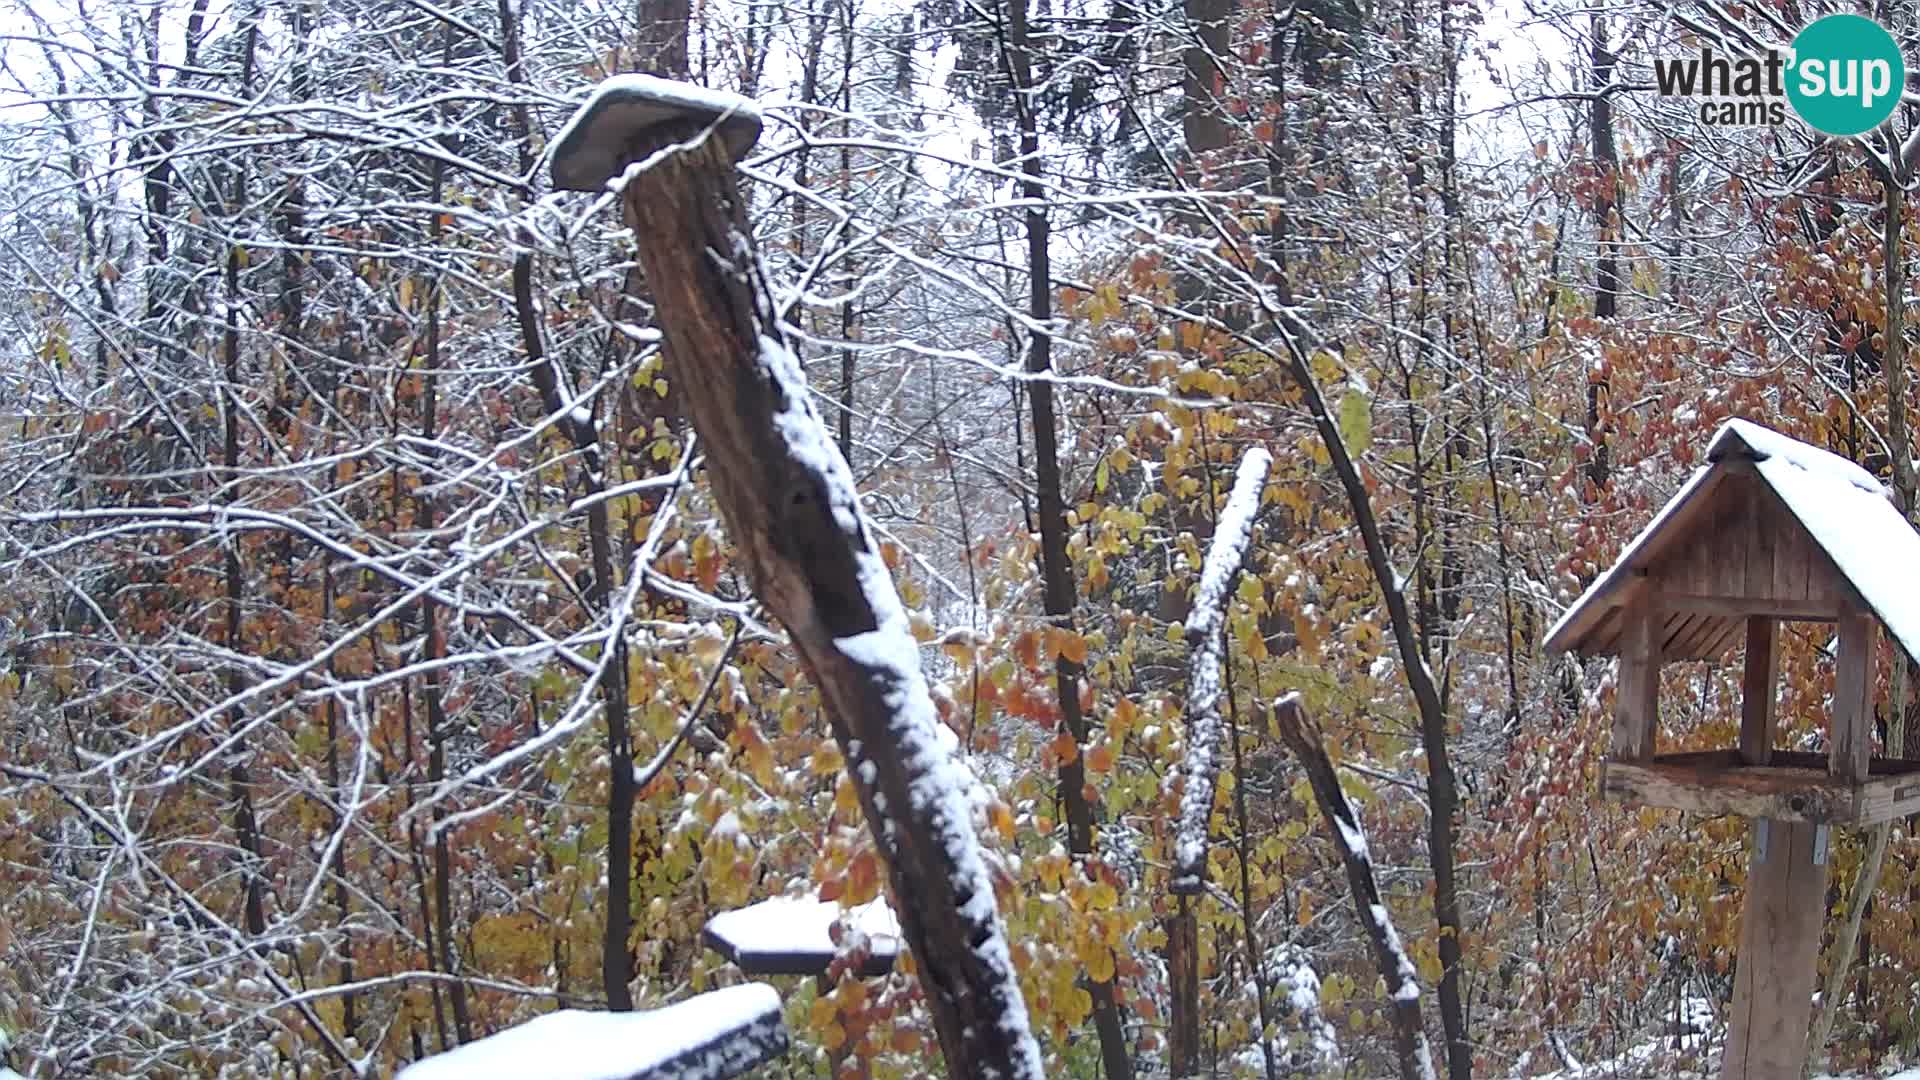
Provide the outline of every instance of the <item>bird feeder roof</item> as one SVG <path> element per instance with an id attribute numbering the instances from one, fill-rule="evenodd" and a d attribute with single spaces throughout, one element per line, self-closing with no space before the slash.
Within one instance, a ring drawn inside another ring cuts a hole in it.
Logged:
<path id="1" fill-rule="evenodd" d="M 1746 420 L 1732 419 L 1715 433 L 1705 463 L 1547 633 L 1547 650 L 1593 656 L 1618 654 L 1622 629 L 1621 608 L 1643 587 L 1655 588 L 1675 602 L 1662 603 L 1663 656 L 1673 660 L 1718 658 L 1738 640 L 1747 615 L 1814 620 L 1834 618 L 1844 606 L 1865 606 L 1910 656 L 1920 656 L 1920 595 L 1905 576 L 1920 567 L 1920 537 L 1895 506 L 1887 489 L 1859 465 Z"/>

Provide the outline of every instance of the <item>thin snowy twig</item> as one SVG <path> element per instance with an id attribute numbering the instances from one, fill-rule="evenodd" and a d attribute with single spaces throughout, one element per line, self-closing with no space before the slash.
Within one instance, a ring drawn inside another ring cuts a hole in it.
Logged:
<path id="1" fill-rule="evenodd" d="M 644 790 L 666 765 L 697 723 L 735 652 L 741 637 L 742 626 L 737 623 L 700 694 L 688 711 L 677 731 L 646 765 L 634 768 L 634 786 L 636 791 Z"/>

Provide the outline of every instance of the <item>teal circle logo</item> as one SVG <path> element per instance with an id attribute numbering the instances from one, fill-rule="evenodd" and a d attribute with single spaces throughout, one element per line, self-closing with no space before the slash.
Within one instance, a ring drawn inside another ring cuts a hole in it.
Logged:
<path id="1" fill-rule="evenodd" d="M 1808 125 L 1831 136 L 1852 136 L 1867 132 L 1885 122 L 1899 103 L 1906 81 L 1906 67 L 1891 33 L 1871 20 L 1854 14 L 1834 14 L 1816 20 L 1800 32 L 1792 42 L 1793 58 L 1786 88 L 1791 106 Z"/>

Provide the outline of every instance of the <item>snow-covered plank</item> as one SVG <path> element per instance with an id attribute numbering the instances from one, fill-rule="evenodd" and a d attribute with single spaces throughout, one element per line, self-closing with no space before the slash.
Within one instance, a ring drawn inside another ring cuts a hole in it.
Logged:
<path id="1" fill-rule="evenodd" d="M 847 910 L 838 903 L 809 896 L 778 896 L 711 917 L 703 931 L 708 943 L 748 975 L 816 975 L 825 973 L 839 955 L 855 956 L 854 973 L 869 977 L 889 974 L 897 960 L 902 944 L 900 923 L 884 897 Z"/>
<path id="2" fill-rule="evenodd" d="M 784 1054 L 789 1044 L 777 992 L 767 984 L 751 983 L 705 993 L 659 1010 L 620 1013 L 574 1010 L 552 1012 L 448 1052 L 422 1060 L 401 1071 L 399 1080 L 725 1080 Z"/>
<path id="3" fill-rule="evenodd" d="M 1186 626 L 1189 654 L 1186 753 L 1180 769 L 1185 781 L 1176 831 L 1174 871 L 1171 890 L 1178 895 L 1200 892 L 1206 873 L 1208 833 L 1223 730 L 1221 707 L 1224 610 L 1245 560 L 1272 456 L 1263 448 L 1255 446 L 1242 455 L 1231 494 L 1219 514 Z"/>

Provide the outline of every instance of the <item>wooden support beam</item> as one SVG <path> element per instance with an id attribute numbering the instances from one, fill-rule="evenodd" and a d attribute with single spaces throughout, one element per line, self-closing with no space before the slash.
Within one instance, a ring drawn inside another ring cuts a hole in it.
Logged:
<path id="1" fill-rule="evenodd" d="M 1777 624 L 1773 618 L 1754 615 L 1746 620 L 1746 642 L 1742 700 L 1742 718 L 1740 738 L 1740 758 L 1747 765 L 1765 765 L 1769 761 L 1774 737 L 1778 646 Z"/>
<path id="2" fill-rule="evenodd" d="M 1728 1041 L 1721 1074 L 1722 1080 L 1801 1080 L 1822 922 L 1826 907 L 1827 865 L 1815 862 L 1816 833 L 1823 825 L 1756 819 L 1753 829 L 1766 834 L 1764 846 L 1756 840 L 1747 887 Z"/>
<path id="3" fill-rule="evenodd" d="M 1612 753 L 1615 758 L 1627 761 L 1643 760 L 1654 753 L 1657 740 L 1659 671 L 1662 663 L 1661 630 L 1658 613 L 1645 592 L 1629 600 L 1620 613 L 1624 621 L 1612 741 Z"/>
<path id="4" fill-rule="evenodd" d="M 1830 751 L 1830 770 L 1834 778 L 1853 781 L 1867 778 L 1873 728 L 1872 700 L 1875 677 L 1874 657 L 1879 624 L 1863 606 L 1850 605 L 1837 622 L 1838 643 Z"/>

